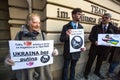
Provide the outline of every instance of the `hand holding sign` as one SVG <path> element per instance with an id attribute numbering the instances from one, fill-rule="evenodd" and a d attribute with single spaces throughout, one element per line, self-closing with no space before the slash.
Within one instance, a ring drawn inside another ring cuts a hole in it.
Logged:
<path id="1" fill-rule="evenodd" d="M 69 36 L 71 34 L 72 30 L 73 29 L 68 29 L 66 32 L 67 35 Z"/>
<path id="2" fill-rule="evenodd" d="M 82 52 L 86 50 L 86 47 L 82 48 L 81 49 Z"/>
<path id="3" fill-rule="evenodd" d="M 15 62 L 9 58 L 6 58 L 5 61 L 6 64 L 12 66 L 16 63 Z"/>

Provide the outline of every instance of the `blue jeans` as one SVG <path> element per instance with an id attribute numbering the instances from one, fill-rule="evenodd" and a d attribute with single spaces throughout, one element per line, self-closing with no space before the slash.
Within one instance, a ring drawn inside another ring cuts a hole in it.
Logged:
<path id="1" fill-rule="evenodd" d="M 62 76 L 62 80 L 68 80 L 68 75 L 69 63 L 70 65 L 70 76 L 69 80 L 74 80 L 75 74 L 75 70 L 76 64 L 78 60 L 72 60 L 68 59 L 70 60 L 66 59 L 64 61 L 63 73 Z"/>
<path id="2" fill-rule="evenodd" d="M 113 73 L 114 70 L 118 64 L 117 62 L 111 62 L 109 68 L 108 72 L 111 73 Z"/>

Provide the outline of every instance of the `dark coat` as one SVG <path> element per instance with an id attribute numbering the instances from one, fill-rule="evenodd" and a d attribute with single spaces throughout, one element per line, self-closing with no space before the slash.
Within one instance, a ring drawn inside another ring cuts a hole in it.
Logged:
<path id="1" fill-rule="evenodd" d="M 120 63 L 120 47 L 116 47 L 114 52 L 113 55 L 112 61 L 115 62 Z"/>
<path id="2" fill-rule="evenodd" d="M 103 32 L 102 23 L 94 26 L 93 26 L 92 30 L 89 36 L 89 40 L 91 41 L 91 45 L 89 53 L 89 55 L 93 56 L 91 55 L 96 55 L 96 54 L 101 56 L 98 56 L 102 58 L 100 59 L 106 59 L 110 50 L 110 47 L 106 46 L 96 46 L 95 43 L 98 39 L 98 34 L 108 34 L 106 33 L 111 34 L 119 33 L 118 32 L 117 26 L 116 28 L 113 24 L 112 26 L 112 22 L 111 24 L 110 22 L 106 32 Z"/>
<path id="3" fill-rule="evenodd" d="M 67 59 L 78 60 L 80 57 L 80 51 L 78 52 L 70 53 L 70 49 L 69 40 L 69 36 L 67 36 L 66 31 L 69 29 L 73 29 L 72 24 L 71 26 L 71 22 L 67 23 L 69 24 L 64 25 L 60 36 L 60 41 L 63 42 L 64 42 L 64 50 L 63 55 L 65 59 Z M 78 23 L 78 28 L 76 29 L 83 29 L 83 27 L 79 24 Z"/>

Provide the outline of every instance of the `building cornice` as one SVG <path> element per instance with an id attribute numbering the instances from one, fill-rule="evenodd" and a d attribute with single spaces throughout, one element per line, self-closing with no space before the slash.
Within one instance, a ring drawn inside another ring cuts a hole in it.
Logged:
<path id="1" fill-rule="evenodd" d="M 120 0 L 111 0 L 114 2 L 120 6 Z"/>

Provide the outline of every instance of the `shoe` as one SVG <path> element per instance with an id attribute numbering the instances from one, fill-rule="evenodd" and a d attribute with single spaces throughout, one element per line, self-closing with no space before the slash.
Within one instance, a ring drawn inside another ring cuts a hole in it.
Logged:
<path id="1" fill-rule="evenodd" d="M 120 80 L 120 74 L 115 75 L 119 78 L 117 79 Z"/>
<path id="2" fill-rule="evenodd" d="M 114 77 L 116 75 L 113 73 L 109 73 L 108 76 L 110 77 Z"/>
<path id="3" fill-rule="evenodd" d="M 100 78 L 100 79 L 104 79 L 106 78 L 99 73 L 94 72 L 94 74 Z"/>
<path id="4" fill-rule="evenodd" d="M 18 80 L 16 79 L 9 79 L 12 80 Z"/>
<path id="5" fill-rule="evenodd" d="M 107 72 L 106 75 L 108 77 L 113 77 L 117 75 L 115 73 L 111 73 Z"/>
<path id="6" fill-rule="evenodd" d="M 84 76 L 85 79 L 88 79 L 88 76 Z"/>
<path id="7" fill-rule="evenodd" d="M 120 79 L 120 74 L 118 74 L 117 75 Z"/>
<path id="8" fill-rule="evenodd" d="M 85 77 L 83 78 L 88 79 L 88 76 L 86 75 L 83 76 Z"/>

